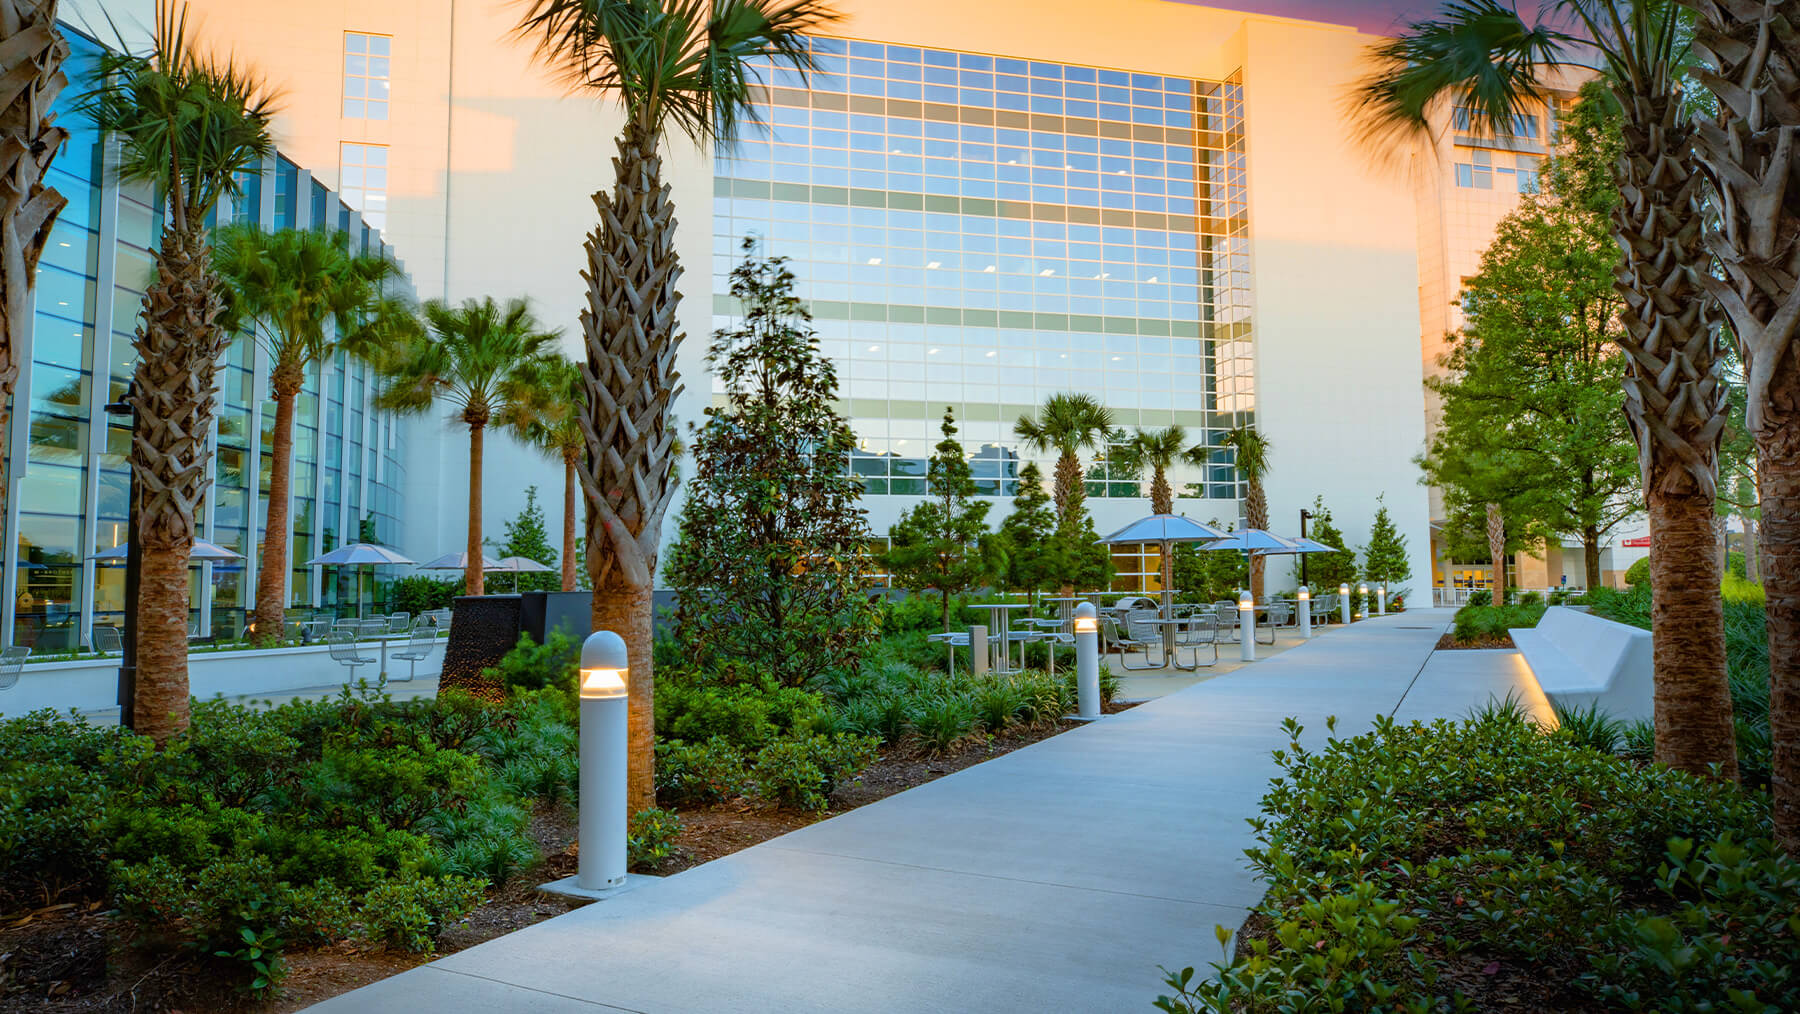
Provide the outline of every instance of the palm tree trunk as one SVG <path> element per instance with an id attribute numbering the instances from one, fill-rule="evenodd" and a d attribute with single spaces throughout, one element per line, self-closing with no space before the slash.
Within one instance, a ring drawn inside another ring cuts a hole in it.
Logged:
<path id="1" fill-rule="evenodd" d="M 1763 515 L 1762 542 L 1768 553 L 1761 576 L 1765 591 L 1770 667 L 1770 732 L 1773 743 L 1772 784 L 1776 841 L 1791 855 L 1800 857 L 1800 424 L 1800 363 L 1793 364 L 1778 383 L 1785 425 L 1769 433 L 1770 440 L 1759 440 L 1759 499 Z"/>
<path id="2" fill-rule="evenodd" d="M 293 364 L 279 364 L 272 373 L 271 392 L 276 404 L 272 446 L 272 456 L 263 552 L 258 575 L 254 621 L 255 641 L 264 645 L 279 640 L 284 632 L 286 603 L 286 579 L 289 566 L 287 541 L 291 476 L 292 433 L 296 398 L 304 381 L 301 367 Z"/>
<path id="3" fill-rule="evenodd" d="M 465 595 L 479 596 L 484 594 L 484 572 L 482 560 L 482 491 L 485 424 L 470 423 L 469 473 L 465 583 Z"/>
<path id="4" fill-rule="evenodd" d="M 157 257 L 157 275 L 145 296 L 143 313 L 134 343 L 138 354 L 132 403 L 137 417 L 129 463 L 137 476 L 142 498 L 138 527 L 143 559 L 137 615 L 137 696 L 134 703 L 135 729 L 161 745 L 186 728 L 188 715 L 187 622 L 190 598 L 187 568 L 200 504 L 209 485 L 207 439 L 215 409 L 217 362 L 231 338 L 214 323 L 222 305 L 203 232 L 178 220 L 165 229 Z"/>
<path id="5" fill-rule="evenodd" d="M 1259 478 L 1248 481 L 1245 507 L 1248 527 L 1266 531 L 1269 525 L 1267 497 Z M 1251 554 L 1249 562 L 1249 581 L 1253 601 L 1263 602 L 1264 577 L 1266 560 L 1261 554 Z"/>
<path id="6" fill-rule="evenodd" d="M 1492 571 L 1493 604 L 1502 606 L 1505 602 L 1506 579 L 1505 570 L 1505 533 L 1504 518 L 1500 505 L 1496 503 L 1487 503 L 1486 508 L 1486 528 Z"/>
<path id="7" fill-rule="evenodd" d="M 573 450 L 564 450 L 564 498 L 561 576 L 561 589 L 566 592 L 577 590 L 576 550 L 577 528 L 577 517 L 576 456 Z"/>
<path id="8" fill-rule="evenodd" d="M 0 57 L 0 79 L 22 82 L 0 111 L 0 448 L 11 446 L 5 442 L 12 398 L 19 371 L 18 338 L 29 325 L 34 309 L 34 286 L 39 259 L 66 198 L 42 181 L 68 132 L 54 124 L 50 107 L 67 82 L 60 68 L 70 49 L 56 28 L 57 0 L 0 0 L 0 34 L 6 38 L 6 51 Z M 0 517 L 4 517 L 9 486 L 7 454 L 0 453 Z M 5 556 L 10 566 L 15 550 L 10 547 Z"/>
<path id="9" fill-rule="evenodd" d="M 610 629 L 624 637 L 631 659 L 628 805 L 633 812 L 654 806 L 653 586 L 662 524 L 675 489 L 672 449 L 676 436 L 668 415 L 680 388 L 675 358 L 683 336 L 678 329 L 680 263 L 674 246 L 675 222 L 669 188 L 662 182 L 657 133 L 633 120 L 619 137 L 615 189 L 593 196 L 602 221 L 586 241 L 587 306 L 582 310 L 588 411 L 581 420 L 587 447 L 580 472 L 586 502 L 587 548 L 595 629 Z"/>
<path id="10" fill-rule="evenodd" d="M 1619 343 L 1626 354 L 1625 411 L 1636 441 L 1650 518 L 1657 760 L 1700 775 L 1716 763 L 1723 778 L 1737 779 L 1735 740 L 1725 663 L 1718 552 L 1713 527 L 1720 437 L 1728 415 L 1720 372 L 1715 305 L 1704 290 L 1705 182 L 1689 155 L 1694 143 L 1694 124 L 1673 94 L 1637 95 L 1615 87 L 1623 108 L 1623 154 L 1614 169 L 1623 199 L 1613 212 L 1613 228 L 1625 255 L 1617 286 L 1624 302 Z"/>
<path id="11" fill-rule="evenodd" d="M 1078 456 L 1072 452 L 1064 452 L 1059 455 L 1055 468 L 1053 488 L 1053 496 L 1059 519 L 1068 519 L 1078 509 L 1085 497 L 1084 480 Z"/>
<path id="12" fill-rule="evenodd" d="M 1151 489 L 1152 511 L 1156 514 L 1173 514 L 1173 501 L 1172 488 L 1167 479 L 1165 470 L 1161 467 L 1157 467 L 1154 471 Z"/>
<path id="13" fill-rule="evenodd" d="M 1756 519 L 1746 513 L 1742 518 L 1744 531 L 1746 578 L 1753 583 L 1761 584 L 1763 580 L 1760 544 Z"/>

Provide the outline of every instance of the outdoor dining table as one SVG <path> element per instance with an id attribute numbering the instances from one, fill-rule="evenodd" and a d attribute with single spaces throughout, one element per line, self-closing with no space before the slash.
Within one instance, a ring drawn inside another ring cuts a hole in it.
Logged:
<path id="1" fill-rule="evenodd" d="M 1072 630 L 1073 611 L 1076 604 L 1085 600 L 1077 596 L 1050 596 L 1043 599 L 1044 603 L 1054 605 L 1057 609 L 1059 625 L 1064 632 Z"/>
<path id="2" fill-rule="evenodd" d="M 1159 618 L 1150 622 L 1162 629 L 1164 636 L 1166 663 L 1174 668 L 1186 671 L 1196 671 L 1201 667 L 1198 661 L 1198 651 L 1196 647 L 1194 665 L 1182 665 L 1179 659 L 1179 634 L 1182 629 L 1204 621 L 1204 617 L 1192 616 Z"/>
<path id="3" fill-rule="evenodd" d="M 1016 636 L 1010 629 L 1010 613 L 1019 610 L 1028 610 L 1033 607 L 1027 603 L 1020 603 L 998 602 L 1000 603 L 976 603 L 978 607 L 988 609 L 990 616 L 990 632 L 1000 635 L 998 656 L 993 656 L 999 664 L 990 666 L 991 670 L 998 673 L 1008 673 L 1022 671 L 1024 667 L 1024 648 L 1021 640 L 1020 668 L 1016 670 L 1010 668 L 1010 645 Z"/>

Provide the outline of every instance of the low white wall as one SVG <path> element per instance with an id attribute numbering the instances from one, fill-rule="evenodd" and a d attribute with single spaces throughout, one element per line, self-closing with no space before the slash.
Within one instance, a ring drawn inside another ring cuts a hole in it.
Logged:
<path id="1" fill-rule="evenodd" d="M 189 656 L 190 695 L 199 698 L 280 695 L 315 688 L 345 684 L 350 668 L 331 659 L 327 645 L 275 649 L 207 652 Z M 118 657 L 29 664 L 16 685 L 0 692 L 0 717 L 15 717 L 37 709 L 96 711 L 117 706 Z M 436 677 L 440 672 L 447 640 L 440 637 L 429 657 L 417 663 L 417 678 Z M 406 680 L 409 662 L 392 657 L 395 650 L 404 650 L 404 638 L 389 643 L 388 672 L 391 679 Z M 374 682 L 380 670 L 379 663 L 357 667 L 356 676 Z M 368 656 L 379 657 L 379 648 L 365 643 L 360 647 Z"/>

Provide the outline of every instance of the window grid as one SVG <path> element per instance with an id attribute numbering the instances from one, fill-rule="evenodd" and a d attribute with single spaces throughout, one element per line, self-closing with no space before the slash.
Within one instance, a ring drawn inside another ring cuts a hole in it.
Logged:
<path id="1" fill-rule="evenodd" d="M 339 192 L 345 204 L 351 209 L 360 212 L 364 221 L 372 228 L 385 230 L 388 146 L 353 142 L 340 142 L 340 181 Z"/>
<path id="2" fill-rule="evenodd" d="M 1102 398 L 1126 428 L 1183 423 L 1193 439 L 1211 442 L 1253 410 L 1241 85 L 816 38 L 818 68 L 808 93 L 792 73 L 761 68 L 769 86 L 759 107 L 768 125 L 717 158 L 714 290 L 724 292 L 743 234 L 761 237 L 765 252 L 791 258 L 826 353 L 837 361 L 859 448 L 850 465 L 872 494 L 921 494 L 938 418 L 947 403 L 955 408 L 981 493 L 1014 496 L 1022 452 L 1011 434 L 1012 421 L 1060 390 L 1086 391 Z M 1201 495 L 1235 499 L 1235 478 L 1183 467 L 1170 480 Z M 1143 479 L 1104 473 L 1090 480 L 1091 495 L 1142 496 Z M 735 308 L 722 296 L 715 300 L 716 324 L 726 327 Z"/>
<path id="3" fill-rule="evenodd" d="M 342 117 L 348 119 L 388 120 L 391 47 L 392 39 L 388 36 L 346 31 L 344 38 Z"/>

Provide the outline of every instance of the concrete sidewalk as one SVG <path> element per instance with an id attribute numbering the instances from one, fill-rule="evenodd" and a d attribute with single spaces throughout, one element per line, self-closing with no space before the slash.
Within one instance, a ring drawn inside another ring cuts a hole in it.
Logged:
<path id="1" fill-rule="evenodd" d="M 1274 769 L 1269 753 L 1285 744 L 1281 719 L 1298 716 L 1311 742 L 1323 742 L 1325 717 L 1336 714 L 1340 734 L 1360 729 L 1377 714 L 1453 718 L 1512 688 L 1524 673 L 1501 652 L 1432 653 L 1451 613 L 1429 609 L 1359 623 L 1255 664 L 851 812 L 451 956 L 311 1008 L 323 1012 L 797 1012 L 1146 1011 L 1162 980 L 1156 966 L 1202 965 L 1219 957 L 1214 926 L 1237 927 L 1262 892 L 1244 865 L 1251 817 Z"/>

